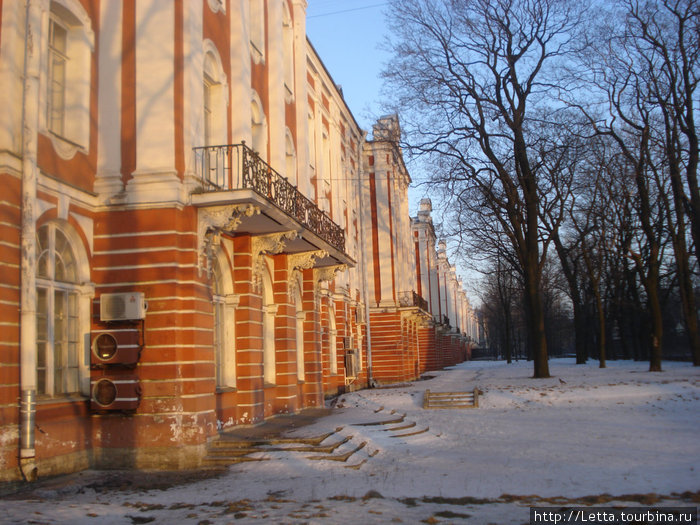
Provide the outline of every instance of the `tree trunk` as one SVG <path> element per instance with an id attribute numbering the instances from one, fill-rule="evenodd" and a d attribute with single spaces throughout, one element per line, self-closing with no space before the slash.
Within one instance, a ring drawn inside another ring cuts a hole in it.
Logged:
<path id="1" fill-rule="evenodd" d="M 587 351 L 585 323 L 585 315 L 578 283 L 566 249 L 561 241 L 558 231 L 552 232 L 552 240 L 559 258 L 563 273 L 567 281 L 573 306 L 575 339 L 576 364 L 585 364 L 587 360 Z"/>
<path id="2" fill-rule="evenodd" d="M 648 306 L 651 317 L 651 339 L 650 343 L 649 372 L 661 371 L 663 332 L 663 318 L 659 295 L 658 282 L 658 265 L 653 265 L 649 272 L 650 274 L 645 281 L 648 300 Z"/>
<path id="3" fill-rule="evenodd" d="M 513 348 L 511 333 L 511 316 L 509 308 L 507 305 L 504 305 L 504 334 L 505 353 L 507 364 L 511 364 L 512 360 Z"/>
<path id="4" fill-rule="evenodd" d="M 574 302 L 573 306 L 574 312 L 575 345 L 576 355 L 576 364 L 586 364 L 588 356 L 587 347 L 586 324 L 585 311 L 582 304 Z"/>
<path id="5" fill-rule="evenodd" d="M 605 315 L 600 290 L 599 282 L 594 282 L 594 293 L 596 304 L 598 328 L 598 344 L 599 364 L 599 368 L 606 368 L 606 328 Z"/>
<path id="6" fill-rule="evenodd" d="M 540 293 L 539 276 L 537 270 L 537 265 L 526 268 L 525 285 L 525 302 L 528 321 L 527 324 L 529 349 L 534 362 L 534 378 L 545 378 L 550 377 L 548 363 L 548 359 L 544 320 L 544 313 Z"/>

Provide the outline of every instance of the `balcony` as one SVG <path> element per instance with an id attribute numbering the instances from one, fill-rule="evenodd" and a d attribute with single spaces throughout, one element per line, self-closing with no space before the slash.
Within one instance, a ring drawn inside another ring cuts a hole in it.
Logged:
<path id="1" fill-rule="evenodd" d="M 236 223 L 236 232 L 258 235 L 294 230 L 299 236 L 289 244 L 289 252 L 299 252 L 317 249 L 328 251 L 330 259 L 327 264 L 340 263 L 354 265 L 354 261 L 345 254 L 345 231 L 313 202 L 263 160 L 244 143 L 239 144 L 197 147 L 193 148 L 195 161 L 195 173 L 200 186 L 192 194 L 192 204 L 199 208 L 214 210 L 233 205 L 244 206 L 255 209 L 255 213 L 239 214 L 241 221 Z"/>
<path id="2" fill-rule="evenodd" d="M 405 291 L 403 292 L 399 292 L 399 305 L 402 307 L 417 307 L 421 309 L 426 312 L 429 312 L 428 302 L 421 296 L 414 291 Z"/>

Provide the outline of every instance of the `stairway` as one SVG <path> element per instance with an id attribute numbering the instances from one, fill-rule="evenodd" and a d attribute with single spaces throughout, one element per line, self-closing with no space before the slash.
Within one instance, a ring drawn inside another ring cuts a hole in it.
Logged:
<path id="1" fill-rule="evenodd" d="M 423 409 L 455 409 L 478 408 L 479 404 L 478 400 L 481 392 L 477 387 L 472 392 L 433 392 L 426 390 L 424 394 L 423 405 Z"/>

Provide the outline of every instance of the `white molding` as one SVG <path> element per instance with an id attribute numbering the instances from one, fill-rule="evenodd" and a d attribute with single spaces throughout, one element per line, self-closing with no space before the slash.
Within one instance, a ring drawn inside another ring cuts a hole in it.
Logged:
<path id="1" fill-rule="evenodd" d="M 182 182 L 177 175 L 176 171 L 167 169 L 149 171 L 147 170 L 138 170 L 132 173 L 133 176 L 127 184 L 125 193 L 119 196 L 124 199 L 123 204 L 138 204 L 151 206 L 155 204 L 171 204 L 176 203 L 182 206 L 186 204 L 189 197 Z"/>

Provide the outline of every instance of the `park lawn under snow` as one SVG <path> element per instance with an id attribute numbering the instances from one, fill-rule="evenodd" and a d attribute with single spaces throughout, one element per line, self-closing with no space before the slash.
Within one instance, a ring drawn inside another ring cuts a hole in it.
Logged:
<path id="1" fill-rule="evenodd" d="M 40 482 L 34 490 L 0 501 L 0 513 L 11 523 L 166 523 L 422 523 L 529 523 L 529 505 L 648 505 L 697 506 L 700 494 L 700 370 L 685 363 L 664 363 L 664 373 L 648 373 L 648 363 L 612 360 L 604 370 L 594 361 L 578 366 L 570 359 L 550 360 L 551 379 L 532 379 L 532 363 L 470 361 L 448 370 L 430 373 L 434 378 L 394 387 L 358 391 L 338 397 L 331 415 L 295 431 L 293 435 L 314 436 L 343 427 L 323 444 L 351 436 L 334 454 L 349 451 L 367 443 L 346 462 L 308 460 L 310 453 L 262 452 L 268 461 L 234 465 L 218 477 L 173 486 L 163 490 L 102 490 L 95 482 L 106 473 L 91 471 L 58 480 Z M 423 391 L 467 391 L 478 387 L 483 392 L 478 409 L 423 410 Z M 360 426 L 354 424 L 394 419 L 405 414 L 403 424 Z M 393 431 L 387 429 L 414 423 L 410 429 Z M 423 433 L 392 438 L 426 429 Z"/>

